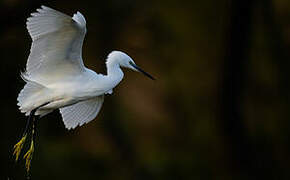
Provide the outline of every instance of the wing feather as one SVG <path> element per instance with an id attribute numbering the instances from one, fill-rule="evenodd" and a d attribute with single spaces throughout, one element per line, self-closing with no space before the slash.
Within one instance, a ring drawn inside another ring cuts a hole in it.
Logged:
<path id="1" fill-rule="evenodd" d="M 78 12 L 72 17 L 48 7 L 42 6 L 27 19 L 27 29 L 33 41 L 32 44 L 26 67 L 26 73 L 30 79 L 43 83 L 43 84 L 58 80 L 62 77 L 64 77 L 77 74 L 85 70 L 85 68 L 82 59 L 82 46 L 86 31 L 86 21 L 82 14 Z"/>
<path id="2" fill-rule="evenodd" d="M 82 125 L 91 121 L 96 117 L 100 110 L 104 100 L 104 95 L 84 101 L 82 101 L 73 105 L 61 108 L 60 107 L 60 112 L 62 116 L 64 124 L 67 129 L 72 129 L 78 126 L 82 126 Z"/>

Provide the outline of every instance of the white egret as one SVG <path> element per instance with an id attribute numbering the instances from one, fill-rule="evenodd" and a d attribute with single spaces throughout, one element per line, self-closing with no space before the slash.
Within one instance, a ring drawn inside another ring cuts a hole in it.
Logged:
<path id="1" fill-rule="evenodd" d="M 45 6 L 41 6 L 36 12 L 31 14 L 26 23 L 28 31 L 32 39 L 32 44 L 26 66 L 26 70 L 21 74 L 26 84 L 17 97 L 19 109 L 29 117 L 22 139 L 14 146 L 14 153 L 17 162 L 24 143 L 28 134 L 28 130 L 32 125 L 31 136 L 31 144 L 29 149 L 24 156 L 26 160 L 26 168 L 28 172 L 34 148 L 35 129 L 36 117 L 41 117 L 51 112 L 56 109 L 59 109 L 66 128 L 71 129 L 89 122 L 95 118 L 100 110 L 103 103 L 105 94 L 111 94 L 114 87 L 119 84 L 124 75 L 121 67 L 128 68 L 142 73 L 152 79 L 155 79 L 137 66 L 133 60 L 125 53 L 118 51 L 111 52 L 106 59 L 107 75 L 99 74 L 85 67 L 82 58 L 82 48 L 83 42 L 86 32 L 86 21 L 83 15 L 79 12 L 75 13 L 72 17 Z M 31 126 L 31 120 L 33 121 Z"/>

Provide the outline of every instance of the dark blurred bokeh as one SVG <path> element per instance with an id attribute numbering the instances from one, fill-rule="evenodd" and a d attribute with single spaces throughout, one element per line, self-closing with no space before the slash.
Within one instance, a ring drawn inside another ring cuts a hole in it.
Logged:
<path id="1" fill-rule="evenodd" d="M 176 0 L 162 1 L 149 0 L 145 1 L 124 0 L 94 1 L 47 1 L 1 0 L 0 5 L 1 99 L 0 159 L 1 163 L 0 179 L 25 179 L 24 161 L 14 164 L 11 147 L 19 140 L 27 118 L 20 113 L 16 104 L 17 96 L 24 84 L 19 75 L 25 66 L 31 44 L 31 40 L 25 26 L 26 18 L 42 4 L 71 15 L 79 10 L 86 16 L 88 30 L 83 49 L 83 58 L 87 66 L 98 72 L 106 72 L 104 61 L 108 53 L 113 50 L 121 50 L 127 52 L 141 67 L 155 76 L 158 81 L 152 81 L 137 73 L 125 70 L 125 77 L 121 84 L 114 90 L 114 94 L 106 97 L 102 110 L 96 119 L 88 124 L 71 131 L 65 129 L 60 115 L 57 111 L 43 118 L 39 123 L 36 149 L 32 163 L 31 179 L 172 179 L 213 179 L 217 180 L 272 179 L 290 179 L 290 139 L 290 83 L 288 79 L 290 63 L 290 0 L 224 0 L 180 1 Z"/>

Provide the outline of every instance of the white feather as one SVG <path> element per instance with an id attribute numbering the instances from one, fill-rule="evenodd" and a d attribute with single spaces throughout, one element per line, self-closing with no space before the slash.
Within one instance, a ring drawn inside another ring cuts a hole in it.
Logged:
<path id="1" fill-rule="evenodd" d="M 19 94 L 17 100 L 18 101 L 17 106 L 18 104 L 20 111 L 27 114 L 25 115 L 29 115 L 30 111 L 35 107 L 39 106 L 45 103 L 47 97 L 48 99 L 50 94 L 49 89 L 42 85 L 36 82 L 26 79 L 26 84 Z"/>
<path id="2" fill-rule="evenodd" d="M 76 21 L 78 23 L 81 28 L 85 28 L 86 26 L 86 21 L 83 15 L 79 12 L 75 13 L 77 14 L 74 14 L 72 19 Z"/>
<path id="3" fill-rule="evenodd" d="M 83 16 L 79 13 L 75 14 L 73 19 L 69 16 L 60 12 L 45 6 L 41 6 L 37 13 L 31 13 L 32 17 L 27 19 L 27 28 L 33 40 L 29 56 L 26 67 L 26 73 L 32 80 L 46 84 L 60 80 L 60 77 L 64 78 L 65 77 L 78 74 L 84 71 L 84 66 L 82 58 L 82 46 L 86 31 L 85 20 Z"/>
<path id="4" fill-rule="evenodd" d="M 99 112 L 103 103 L 104 99 L 104 95 L 103 95 L 88 100 L 79 102 L 76 104 L 69 106 L 61 108 L 60 107 L 60 112 L 62 116 L 64 124 L 67 129 L 72 129 L 78 126 L 82 126 L 84 124 L 89 122 L 95 118 Z"/>

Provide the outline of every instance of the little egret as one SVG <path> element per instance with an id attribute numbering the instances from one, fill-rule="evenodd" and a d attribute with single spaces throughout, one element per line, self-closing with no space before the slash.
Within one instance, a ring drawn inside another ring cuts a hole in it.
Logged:
<path id="1" fill-rule="evenodd" d="M 26 66 L 26 70 L 21 75 L 26 84 L 19 94 L 17 99 L 19 108 L 26 116 L 29 116 L 22 138 L 14 147 L 14 154 L 17 161 L 28 134 L 32 136 L 29 150 L 24 155 L 26 170 L 29 171 L 32 157 L 34 149 L 36 118 L 46 115 L 56 109 L 60 110 L 64 124 L 67 129 L 71 129 L 89 122 L 95 118 L 100 110 L 103 103 L 105 94 L 111 94 L 114 87 L 119 84 L 124 75 L 121 67 L 128 68 L 142 73 L 153 80 L 155 79 L 136 65 L 132 58 L 120 51 L 114 51 L 109 54 L 106 60 L 107 75 L 99 74 L 85 67 L 82 58 L 82 48 L 83 42 L 86 32 L 86 21 L 83 15 L 79 12 L 75 13 L 72 17 L 45 6 L 41 6 L 36 12 L 31 14 L 26 23 L 28 31 L 32 39 L 32 44 Z"/>

